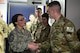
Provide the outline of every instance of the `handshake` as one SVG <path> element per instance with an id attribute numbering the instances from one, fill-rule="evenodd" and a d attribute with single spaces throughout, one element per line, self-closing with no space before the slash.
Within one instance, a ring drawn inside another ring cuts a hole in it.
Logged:
<path id="1" fill-rule="evenodd" d="M 38 49 L 39 47 L 39 45 L 37 43 L 31 42 L 28 44 L 28 48 L 32 51 L 34 51 Z"/>

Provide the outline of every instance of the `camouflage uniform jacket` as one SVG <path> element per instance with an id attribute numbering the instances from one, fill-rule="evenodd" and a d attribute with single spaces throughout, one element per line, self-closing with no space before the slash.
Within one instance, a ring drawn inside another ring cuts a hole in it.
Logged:
<path id="1" fill-rule="evenodd" d="M 52 53 L 72 53 L 74 48 L 74 51 L 76 48 L 77 50 L 80 45 L 80 42 L 78 41 L 75 28 L 72 22 L 67 19 L 61 15 L 61 16 L 58 21 L 59 22 L 56 22 L 52 25 L 50 33 L 50 42 L 52 50 Z"/>
<path id="2" fill-rule="evenodd" d="M 39 49 L 41 50 L 41 53 L 50 53 L 50 50 L 49 39 L 48 39 L 50 31 L 50 26 L 48 24 L 45 28 L 45 26 L 41 25 L 37 30 L 35 33 L 35 37 L 36 43 L 40 44 L 39 45 Z"/>
<path id="3" fill-rule="evenodd" d="M 8 27 L 6 23 L 5 24 L 5 20 L 4 22 L 0 17 L 0 53 L 5 53 L 5 41 L 4 41 L 6 37 L 7 39 L 8 33 Z"/>
<path id="4" fill-rule="evenodd" d="M 9 32 L 7 24 L 5 23 L 6 22 L 1 19 L 0 20 L 0 30 L 3 35 L 4 38 L 7 38 L 8 36 L 8 30 Z"/>
<path id="5" fill-rule="evenodd" d="M 29 32 L 32 24 L 32 23 L 30 21 L 26 23 L 26 28 Z"/>
<path id="6" fill-rule="evenodd" d="M 9 33 L 16 27 L 12 24 L 14 23 L 10 23 L 8 27 L 9 29 Z"/>
<path id="7" fill-rule="evenodd" d="M 34 38 L 35 32 L 37 31 L 38 27 L 42 26 L 41 25 L 41 22 L 38 20 L 36 20 L 31 26 L 30 30 L 32 37 L 33 40 Z"/>
<path id="8" fill-rule="evenodd" d="M 16 27 L 15 28 L 15 29 L 11 31 L 11 32 L 8 38 L 10 49 L 15 52 L 21 52 L 28 49 L 28 46 L 27 46 L 30 41 L 32 41 L 31 37 L 30 32 L 24 29 L 21 31 Z"/>
<path id="9" fill-rule="evenodd" d="M 0 53 L 5 53 L 5 47 L 4 44 L 5 46 L 4 42 L 4 38 L 2 32 L 0 30 Z"/>
<path id="10" fill-rule="evenodd" d="M 50 31 L 50 26 L 48 24 L 46 27 L 42 25 L 37 29 L 37 32 L 36 30 L 34 37 L 35 35 L 36 42 L 40 42 L 39 43 L 46 41 L 49 35 Z"/>

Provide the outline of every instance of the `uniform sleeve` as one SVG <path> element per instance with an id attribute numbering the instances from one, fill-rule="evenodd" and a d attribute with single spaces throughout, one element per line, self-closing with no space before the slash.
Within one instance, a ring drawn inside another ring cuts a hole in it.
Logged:
<path id="1" fill-rule="evenodd" d="M 28 45 L 32 40 L 31 34 L 28 30 L 27 33 L 27 37 L 25 42 L 27 46 L 26 45 L 26 49 L 28 49 Z"/>
<path id="2" fill-rule="evenodd" d="M 51 50 L 50 43 L 47 39 L 45 42 L 39 43 L 39 49 L 43 52 L 51 53 L 50 52 Z"/>
<path id="3" fill-rule="evenodd" d="M 47 29 L 43 31 L 43 29 L 41 34 L 44 34 L 42 36 L 44 37 L 40 37 L 42 38 L 37 41 L 40 42 L 39 45 L 40 49 L 42 52 L 43 53 L 50 53 L 51 49 L 50 48 L 50 42 L 48 36 L 49 38 L 50 27 L 47 27 L 49 28 L 45 28 Z"/>
<path id="4" fill-rule="evenodd" d="M 31 39 L 32 40 L 30 35 L 29 32 L 25 31 L 28 33 L 22 34 L 25 36 L 21 36 L 23 35 L 14 31 L 11 31 L 11 32 L 8 38 L 9 44 L 11 50 L 19 52 L 29 48 L 27 46 L 30 41 L 31 43 Z M 20 36 L 19 37 L 19 35 L 20 35 Z"/>
<path id="5" fill-rule="evenodd" d="M 14 36 L 11 32 L 8 37 L 8 40 L 10 48 L 13 48 L 14 46 Z"/>
<path id="6" fill-rule="evenodd" d="M 9 43 L 13 42 L 14 38 L 14 36 L 11 32 L 8 38 Z"/>
<path id="7" fill-rule="evenodd" d="M 80 43 L 77 37 L 76 32 L 74 25 L 73 25 L 69 23 L 68 24 L 67 23 L 65 27 L 65 31 L 64 35 L 66 39 L 66 40 L 68 43 L 69 47 L 75 50 L 79 49 L 80 47 Z"/>
<path id="8" fill-rule="evenodd" d="M 8 32 L 9 32 L 7 24 L 3 21 L 3 33 L 4 33 L 3 35 L 6 39 L 8 36 Z"/>
<path id="9" fill-rule="evenodd" d="M 4 38 L 1 31 L 0 32 L 0 53 L 4 53 L 5 46 L 4 45 Z"/>
<path id="10" fill-rule="evenodd" d="M 33 23 L 30 29 L 31 35 L 33 40 L 34 39 L 35 39 L 34 35 L 36 31 L 37 27 L 37 23 Z"/>
<path id="11" fill-rule="evenodd" d="M 9 33 L 15 28 L 12 22 L 11 25 L 10 23 L 8 27 L 9 29 Z"/>
<path id="12" fill-rule="evenodd" d="M 10 50 L 17 51 L 19 50 L 19 45 L 20 47 L 19 43 L 19 41 L 18 43 L 15 36 L 17 36 L 15 34 L 11 32 L 8 37 L 9 46 Z"/>
<path id="13" fill-rule="evenodd" d="M 28 40 L 27 38 L 28 42 L 30 42 L 32 41 L 32 37 L 30 32 L 28 30 L 27 32 Z"/>

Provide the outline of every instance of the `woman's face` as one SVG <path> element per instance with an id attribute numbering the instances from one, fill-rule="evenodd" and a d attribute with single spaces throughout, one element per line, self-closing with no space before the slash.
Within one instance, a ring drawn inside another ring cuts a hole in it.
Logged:
<path id="1" fill-rule="evenodd" d="M 26 25 L 26 21 L 25 17 L 20 15 L 20 17 L 19 15 L 16 23 L 16 25 L 17 25 L 21 27 L 27 26 Z"/>
<path id="2" fill-rule="evenodd" d="M 35 20 L 35 16 L 31 14 L 29 17 L 29 20 L 32 22 L 36 21 Z"/>

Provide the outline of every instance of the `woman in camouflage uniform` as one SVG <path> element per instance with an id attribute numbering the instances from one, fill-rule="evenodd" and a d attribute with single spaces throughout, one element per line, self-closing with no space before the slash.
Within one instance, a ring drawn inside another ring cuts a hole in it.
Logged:
<path id="1" fill-rule="evenodd" d="M 32 41 L 32 38 L 30 32 L 28 30 L 24 29 L 24 26 L 26 26 L 26 21 L 23 15 L 21 14 L 15 14 L 12 18 L 12 23 L 13 23 L 15 27 L 10 33 L 8 38 L 9 44 L 9 48 L 12 53 L 33 53 L 33 51 L 35 51 L 38 47 L 38 45 Z"/>

